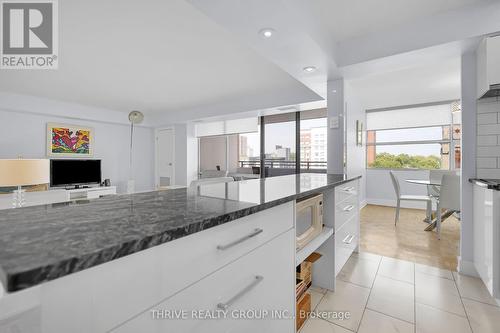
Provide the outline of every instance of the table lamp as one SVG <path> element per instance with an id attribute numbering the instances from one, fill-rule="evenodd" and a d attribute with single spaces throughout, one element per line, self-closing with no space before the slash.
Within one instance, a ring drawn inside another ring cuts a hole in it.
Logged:
<path id="1" fill-rule="evenodd" d="M 0 159 L 0 187 L 10 187 L 17 186 L 17 190 L 13 191 L 13 208 L 21 207 L 25 204 L 24 195 L 25 190 L 21 186 L 45 184 L 50 182 L 50 163 L 48 159 Z"/>

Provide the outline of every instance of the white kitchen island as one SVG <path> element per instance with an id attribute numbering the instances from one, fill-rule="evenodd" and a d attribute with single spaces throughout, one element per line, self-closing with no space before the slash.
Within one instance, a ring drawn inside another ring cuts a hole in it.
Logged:
<path id="1" fill-rule="evenodd" d="M 358 244 L 359 224 L 358 179 L 348 179 L 340 175 L 302 174 L 222 184 L 203 185 L 197 189 L 180 189 L 100 198 L 84 203 L 30 207 L 0 217 L 0 235 L 3 294 L 0 298 L 0 332 L 224 332 L 295 332 L 295 269 L 297 256 L 295 244 L 295 200 L 320 192 L 325 196 L 324 225 L 331 231 L 306 249 L 321 253 L 322 257 L 314 264 L 313 285 L 334 290 L 336 274 Z M 28 240 L 23 248 L 15 248 L 15 237 Z M 30 244 L 29 235 L 36 239 L 46 238 L 41 244 Z M 14 224 L 20 216 L 24 216 L 23 223 Z"/>

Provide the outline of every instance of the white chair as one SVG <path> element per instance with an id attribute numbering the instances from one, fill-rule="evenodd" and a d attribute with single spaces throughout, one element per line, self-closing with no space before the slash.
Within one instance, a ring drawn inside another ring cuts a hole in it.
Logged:
<path id="1" fill-rule="evenodd" d="M 430 170 L 429 175 L 430 183 L 433 184 L 440 184 L 444 175 L 458 175 L 458 172 L 453 170 Z M 433 197 L 439 197 L 440 187 L 438 186 L 433 185 L 429 185 L 428 188 L 428 194 Z"/>
<path id="2" fill-rule="evenodd" d="M 395 226 L 399 220 L 400 205 L 400 201 L 404 200 L 409 201 L 413 201 L 426 202 L 426 215 L 427 219 L 431 219 L 432 209 L 432 198 L 428 195 L 401 195 L 400 187 L 398 179 L 392 171 L 390 171 L 391 180 L 393 184 L 397 199 L 397 203 L 395 219 Z"/>
<path id="3" fill-rule="evenodd" d="M 195 180 L 194 180 L 190 183 L 190 187 L 196 187 L 205 184 L 225 183 L 229 182 L 233 182 L 235 180 L 231 177 L 216 177 L 214 178 L 206 178 Z"/>
<path id="4" fill-rule="evenodd" d="M 454 212 L 460 212 L 460 178 L 457 174 L 453 175 L 446 174 L 442 176 L 439 198 L 437 203 L 437 207 L 436 226 L 438 235 L 438 239 L 440 239 L 442 216 L 442 209 L 448 209 L 446 216 L 450 216 Z"/>
<path id="5" fill-rule="evenodd" d="M 210 178 L 216 178 L 227 177 L 228 173 L 228 171 L 226 170 L 202 170 L 200 173 L 200 177 L 201 179 Z"/>

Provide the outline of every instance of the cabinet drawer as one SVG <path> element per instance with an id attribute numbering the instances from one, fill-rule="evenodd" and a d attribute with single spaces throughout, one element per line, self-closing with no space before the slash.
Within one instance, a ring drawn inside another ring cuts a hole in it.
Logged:
<path id="1" fill-rule="evenodd" d="M 87 198 L 90 199 L 98 198 L 102 196 L 116 194 L 116 191 L 113 189 L 101 189 L 97 191 L 88 191 L 87 194 Z"/>
<path id="2" fill-rule="evenodd" d="M 338 230 L 335 234 L 335 276 L 337 276 L 340 271 L 358 245 L 359 240 L 358 219 L 358 215 L 356 214 Z"/>
<path id="3" fill-rule="evenodd" d="M 339 204 L 345 200 L 353 196 L 357 196 L 358 195 L 357 191 L 358 191 L 357 181 L 352 181 L 336 187 L 335 188 L 335 204 Z"/>
<path id="4" fill-rule="evenodd" d="M 358 196 L 354 195 L 339 203 L 335 205 L 335 229 L 338 230 L 348 221 L 355 215 L 358 214 L 359 207 Z"/>
<path id="5" fill-rule="evenodd" d="M 291 230 L 271 241 L 170 298 L 114 330 L 121 333 L 132 332 L 241 332 L 259 332 L 288 333 L 294 331 L 295 275 L 290 273 L 294 272 L 295 233 Z M 286 319 L 271 319 L 267 316 L 264 320 L 238 319 L 232 318 L 232 314 L 259 314 L 259 311 L 271 311 L 273 310 L 288 311 L 290 317 Z M 193 318 L 192 311 L 214 311 L 223 309 L 226 304 L 227 318 L 204 320 Z M 186 319 L 152 319 L 155 314 L 161 314 L 164 318 L 175 311 L 181 311 L 186 315 Z"/>
<path id="6" fill-rule="evenodd" d="M 97 272 L 93 282 L 94 308 L 93 308 L 97 331 L 106 331 L 113 328 L 208 275 L 293 227 L 294 211 L 294 202 L 290 202 L 188 236 L 152 248 L 96 267 Z"/>

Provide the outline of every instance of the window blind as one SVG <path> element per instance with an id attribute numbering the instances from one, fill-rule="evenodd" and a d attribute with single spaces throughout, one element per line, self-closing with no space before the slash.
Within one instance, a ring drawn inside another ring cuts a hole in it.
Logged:
<path id="1" fill-rule="evenodd" d="M 435 126 L 450 125 L 452 121 L 451 104 L 441 104 L 437 105 L 385 110 L 378 111 L 380 110 L 367 111 L 367 121 L 367 130 L 372 130 L 395 129 L 402 128 L 425 127 Z"/>
<path id="2" fill-rule="evenodd" d="M 258 132 L 258 117 L 252 118 L 235 119 L 222 121 L 200 123 L 196 124 L 196 136 L 199 137 L 212 136 L 234 134 L 245 133 Z"/>

